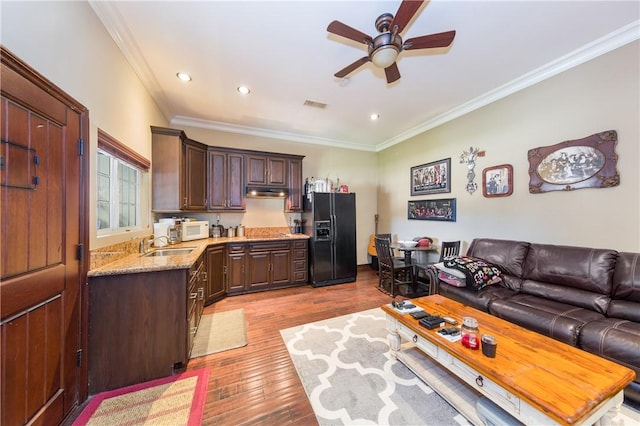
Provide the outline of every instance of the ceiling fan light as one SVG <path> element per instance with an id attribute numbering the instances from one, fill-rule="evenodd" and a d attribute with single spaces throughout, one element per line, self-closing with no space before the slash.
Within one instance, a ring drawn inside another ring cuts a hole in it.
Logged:
<path id="1" fill-rule="evenodd" d="M 399 52 L 394 45 L 389 45 L 385 46 L 382 46 L 375 50 L 372 54 L 371 60 L 376 67 L 382 68 L 386 68 L 390 66 L 395 62 Z"/>

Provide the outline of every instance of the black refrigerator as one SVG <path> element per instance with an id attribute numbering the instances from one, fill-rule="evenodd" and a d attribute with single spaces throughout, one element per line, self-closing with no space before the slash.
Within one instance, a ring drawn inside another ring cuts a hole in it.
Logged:
<path id="1" fill-rule="evenodd" d="M 356 281 L 357 268 L 356 245 L 356 202 L 355 193 L 325 193 L 317 192 L 311 194 L 303 214 L 303 232 L 310 237 L 309 244 L 309 275 L 312 286 L 316 287 Z"/>

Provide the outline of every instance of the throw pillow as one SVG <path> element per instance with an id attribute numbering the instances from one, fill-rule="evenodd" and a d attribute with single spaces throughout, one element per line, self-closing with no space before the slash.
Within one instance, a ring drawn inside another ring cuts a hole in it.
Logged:
<path id="1" fill-rule="evenodd" d="M 464 278 L 460 278 L 446 272 L 440 271 L 438 275 L 439 280 L 446 283 L 456 287 L 466 287 L 466 279 Z"/>
<path id="2" fill-rule="evenodd" d="M 462 280 L 466 279 L 466 277 L 465 273 L 457 269 L 451 268 L 445 266 L 444 262 L 440 262 L 433 265 L 436 268 L 440 271 L 444 272 L 457 278 L 464 279 Z"/>
<path id="3" fill-rule="evenodd" d="M 488 285 L 497 283 L 502 280 L 501 276 L 502 272 L 497 266 L 487 262 L 482 259 L 468 256 L 455 256 L 457 257 L 446 258 L 443 263 L 445 267 L 457 270 L 461 272 L 465 275 L 467 285 L 476 289 L 480 290 Z"/>

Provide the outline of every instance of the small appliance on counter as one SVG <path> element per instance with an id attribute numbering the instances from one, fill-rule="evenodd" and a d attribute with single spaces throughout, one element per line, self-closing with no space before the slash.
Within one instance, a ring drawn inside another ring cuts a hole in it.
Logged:
<path id="1" fill-rule="evenodd" d="M 193 240 L 209 238 L 209 221 L 202 221 L 192 220 L 190 221 L 181 221 L 179 226 L 181 233 L 181 241 L 189 241 Z"/>

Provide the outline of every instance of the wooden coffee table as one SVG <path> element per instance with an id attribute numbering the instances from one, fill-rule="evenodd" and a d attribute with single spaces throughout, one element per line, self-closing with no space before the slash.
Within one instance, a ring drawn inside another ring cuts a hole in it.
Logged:
<path id="1" fill-rule="evenodd" d="M 437 329 L 427 330 L 408 314 L 399 313 L 389 305 L 383 305 L 382 309 L 386 313 L 390 347 L 394 355 L 412 370 L 475 425 L 482 423 L 476 412 L 476 402 L 482 395 L 524 424 L 620 424 L 618 415 L 623 399 L 623 389 L 635 378 L 635 373 L 626 367 L 552 339 L 439 295 L 417 298 L 410 301 L 431 314 L 454 317 L 461 325 L 464 315 L 478 319 L 480 334 L 490 334 L 498 339 L 496 358 L 488 358 L 479 350 L 468 349 L 459 342 L 451 342 L 436 334 Z"/>

